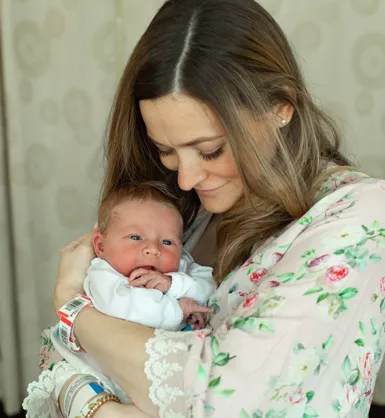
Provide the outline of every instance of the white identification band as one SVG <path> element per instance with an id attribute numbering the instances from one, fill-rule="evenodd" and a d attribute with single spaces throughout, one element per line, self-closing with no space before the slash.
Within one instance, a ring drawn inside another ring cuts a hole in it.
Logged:
<path id="1" fill-rule="evenodd" d="M 59 326 L 59 336 L 62 342 L 73 351 L 77 352 L 81 349 L 77 344 L 74 335 L 73 328 L 73 324 L 76 317 L 83 308 L 92 306 L 92 300 L 86 296 L 82 295 L 76 297 L 70 301 L 62 307 L 57 312 L 60 317 Z"/>
<path id="2" fill-rule="evenodd" d="M 78 392 L 81 387 L 91 383 L 95 382 L 95 377 L 88 375 L 79 375 L 70 383 L 65 393 L 64 397 L 63 408 L 65 416 L 67 417 L 70 415 L 70 411 L 72 407 L 73 401 Z"/>
<path id="3" fill-rule="evenodd" d="M 91 382 L 81 387 L 75 397 L 68 418 L 82 418 L 86 417 L 89 412 L 94 406 L 98 400 L 102 399 L 108 395 L 102 386 L 94 382 Z"/>

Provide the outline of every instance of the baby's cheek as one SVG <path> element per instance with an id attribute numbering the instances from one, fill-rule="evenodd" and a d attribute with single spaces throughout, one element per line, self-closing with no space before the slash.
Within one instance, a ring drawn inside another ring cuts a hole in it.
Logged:
<path id="1" fill-rule="evenodd" d="M 162 262 L 162 268 L 163 272 L 176 272 L 179 270 L 180 256 L 179 252 L 177 253 L 170 253 L 164 254 L 164 256 Z"/>

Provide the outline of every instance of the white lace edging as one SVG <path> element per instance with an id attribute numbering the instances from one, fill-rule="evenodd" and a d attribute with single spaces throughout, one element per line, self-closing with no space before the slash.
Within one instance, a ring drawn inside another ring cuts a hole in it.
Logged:
<path id="1" fill-rule="evenodd" d="M 183 367 L 170 356 L 175 354 L 188 351 L 188 345 L 183 341 L 177 341 L 178 337 L 181 338 L 181 333 L 174 333 L 160 329 L 156 329 L 154 337 L 148 340 L 146 344 L 146 352 L 149 358 L 145 365 L 145 373 L 148 379 L 151 383 L 149 396 L 153 403 L 159 407 L 159 418 L 185 418 L 187 415 L 173 411 L 173 404 L 178 398 L 185 397 L 185 393 L 181 387 L 171 385 L 170 380 L 179 372 L 183 372 Z"/>
<path id="2" fill-rule="evenodd" d="M 56 394 L 62 387 L 66 381 L 76 374 L 76 370 L 66 362 L 62 361 L 54 366 L 52 370 L 46 370 L 41 373 L 38 380 L 33 382 L 28 385 L 27 390 L 28 395 L 21 406 L 26 410 L 26 418 L 53 418 L 62 417 L 57 405 Z"/>

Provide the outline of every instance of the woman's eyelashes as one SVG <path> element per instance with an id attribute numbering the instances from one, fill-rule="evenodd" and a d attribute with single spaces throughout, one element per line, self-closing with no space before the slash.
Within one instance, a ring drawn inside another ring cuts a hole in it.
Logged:
<path id="1" fill-rule="evenodd" d="M 224 152 L 224 145 L 220 147 L 215 151 L 211 153 L 204 153 L 199 151 L 199 157 L 207 161 L 215 159 L 220 157 Z M 158 150 L 160 157 L 166 157 L 171 155 L 174 153 L 174 149 L 166 150 L 162 150 L 158 148 Z"/>

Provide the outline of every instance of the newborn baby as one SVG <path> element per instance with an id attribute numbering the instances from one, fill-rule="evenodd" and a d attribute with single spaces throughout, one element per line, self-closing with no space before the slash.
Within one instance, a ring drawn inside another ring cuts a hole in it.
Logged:
<path id="1" fill-rule="evenodd" d="M 144 184 L 125 188 L 111 193 L 101 204 L 98 219 L 99 231 L 94 234 L 93 242 L 95 251 L 98 257 L 92 261 L 84 286 L 86 294 L 90 297 L 95 308 L 108 315 L 156 328 L 171 330 L 180 330 L 184 325 L 184 319 L 190 323 L 198 323 L 201 328 L 205 326 L 203 313 L 208 311 L 202 306 L 215 290 L 215 284 L 212 277 L 212 268 L 196 265 L 191 256 L 182 250 L 183 220 L 178 208 L 173 200 L 158 186 Z"/>

